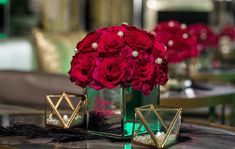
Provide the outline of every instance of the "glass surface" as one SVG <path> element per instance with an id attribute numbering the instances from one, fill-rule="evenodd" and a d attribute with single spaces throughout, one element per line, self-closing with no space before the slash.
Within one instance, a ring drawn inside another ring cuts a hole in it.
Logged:
<path id="1" fill-rule="evenodd" d="M 159 104 L 159 86 L 154 89 L 148 96 L 143 96 L 143 94 L 139 91 L 134 90 L 130 87 L 124 88 L 119 86 L 119 87 L 113 89 L 109 89 L 95 90 L 91 88 L 87 88 L 88 98 L 87 107 L 88 115 L 87 119 L 88 125 L 88 130 L 97 134 L 106 134 L 107 136 L 122 137 L 130 137 L 132 134 L 133 123 L 134 113 L 135 108 L 145 105 L 152 104 Z"/>

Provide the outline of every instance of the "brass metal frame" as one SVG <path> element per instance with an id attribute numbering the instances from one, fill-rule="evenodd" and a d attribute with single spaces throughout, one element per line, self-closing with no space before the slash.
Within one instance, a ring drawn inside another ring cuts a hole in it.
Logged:
<path id="1" fill-rule="evenodd" d="M 68 93 L 63 92 L 62 94 L 52 95 L 47 95 L 45 100 L 45 104 L 47 102 L 50 106 L 52 111 L 51 112 L 49 117 L 50 117 L 54 114 L 55 114 L 61 123 L 63 128 L 70 128 L 71 125 L 76 116 L 77 114 L 78 116 L 78 112 L 82 105 L 86 105 L 87 97 L 84 95 L 66 94 Z M 65 122 L 57 108 L 58 108 L 63 99 L 64 100 L 68 103 L 68 104 L 72 111 L 73 111 L 68 121 L 69 122 Z M 76 106 L 76 108 L 73 104 L 71 100 L 71 98 L 75 98 L 73 97 L 81 97 L 81 99 Z M 51 98 L 58 98 L 58 99 L 55 105 L 52 101 L 53 99 Z M 45 124 L 48 125 L 46 121 L 47 117 L 46 112 L 45 110 Z"/>
<path id="2" fill-rule="evenodd" d="M 132 134 L 132 143 L 144 145 L 151 146 L 153 145 L 148 145 L 143 143 L 137 142 L 134 139 L 134 137 L 138 135 L 140 130 L 142 126 L 143 125 L 144 125 L 146 129 L 154 143 L 156 148 L 161 148 L 165 147 L 167 140 L 170 135 L 179 116 L 181 116 L 182 110 L 182 108 L 171 108 L 159 107 L 155 107 L 155 106 L 151 104 L 149 105 L 143 106 L 135 109 L 135 113 L 133 129 Z M 166 130 L 166 135 L 162 142 L 162 143 L 157 140 L 153 132 L 149 126 L 145 118 L 142 114 L 141 111 L 145 111 L 149 114 L 152 110 L 159 120 L 161 124 L 167 131 Z M 166 125 L 158 113 L 160 111 L 176 111 L 176 113 L 169 127 L 168 129 Z M 139 118 L 140 122 L 140 124 L 137 130 L 135 132 L 135 126 L 137 117 Z M 178 131 L 177 134 L 178 136 Z"/>

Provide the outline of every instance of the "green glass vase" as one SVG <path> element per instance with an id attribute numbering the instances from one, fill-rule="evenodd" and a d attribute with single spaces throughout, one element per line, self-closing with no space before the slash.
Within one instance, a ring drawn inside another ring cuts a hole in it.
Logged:
<path id="1" fill-rule="evenodd" d="M 133 120 L 135 113 L 135 108 L 146 105 L 152 104 L 159 105 L 159 97 L 160 89 L 159 91 L 160 85 L 156 86 L 150 93 L 148 96 L 144 96 L 141 91 L 134 90 L 130 87 L 123 87 L 121 85 L 113 89 L 109 89 L 105 88 L 100 90 L 96 90 L 91 88 L 87 88 L 87 99 L 88 97 L 87 106 L 87 126 L 88 132 L 100 135 L 104 135 L 110 137 L 124 138 L 131 137 L 132 133 L 133 125 Z M 145 134 L 146 130 L 144 129 L 139 131 Z M 158 123 L 153 127 L 159 128 Z M 136 129 L 138 128 L 138 125 L 135 125 Z"/>

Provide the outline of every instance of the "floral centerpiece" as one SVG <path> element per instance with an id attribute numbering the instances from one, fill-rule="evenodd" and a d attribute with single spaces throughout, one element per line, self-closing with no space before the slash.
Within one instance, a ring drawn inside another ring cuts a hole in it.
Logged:
<path id="1" fill-rule="evenodd" d="M 186 88 L 185 83 L 185 82 L 189 82 L 190 79 L 190 83 L 186 83 L 188 85 L 186 86 L 191 86 L 190 71 L 191 73 L 190 66 L 190 59 L 198 56 L 199 52 L 197 48 L 197 39 L 195 35 L 189 34 L 189 30 L 187 25 L 174 20 L 168 20 L 170 21 L 165 21 L 158 24 L 156 26 L 154 30 L 155 36 L 156 36 L 156 40 L 166 45 L 167 46 L 166 57 L 167 61 L 170 63 L 170 74 L 171 80 L 168 84 L 169 87 L 172 88 L 182 89 Z"/>
<path id="2" fill-rule="evenodd" d="M 224 27 L 223 27 L 220 32 L 220 38 L 222 36 L 226 36 L 233 41 L 235 41 L 235 26 L 229 25 Z"/>
<path id="3" fill-rule="evenodd" d="M 168 79 L 168 64 L 165 57 L 166 51 L 166 47 L 155 39 L 156 37 L 152 34 L 125 23 L 119 26 L 113 26 L 105 28 L 102 28 L 88 34 L 84 39 L 77 43 L 75 51 L 76 52 L 71 62 L 71 68 L 69 72 L 70 80 L 79 86 L 87 88 L 88 102 L 88 129 L 100 133 L 123 137 L 132 135 L 132 130 L 134 111 L 136 107 L 148 104 L 155 104 L 159 102 L 159 84 L 165 84 Z"/>
<path id="4" fill-rule="evenodd" d="M 225 55 L 227 54 L 228 55 L 232 53 L 230 52 L 234 52 L 235 48 L 235 26 L 229 25 L 224 27 L 223 27 L 220 32 L 220 47 L 221 53 Z"/>
<path id="5" fill-rule="evenodd" d="M 88 86 L 97 90 L 104 88 L 112 89 L 116 87 L 120 84 L 127 86 L 129 83 L 134 90 L 141 90 L 144 95 L 148 95 L 153 88 L 158 84 L 165 84 L 168 79 L 167 73 L 168 71 L 168 66 L 165 58 L 166 48 L 162 44 L 157 41 L 153 35 L 145 31 L 139 29 L 133 26 L 123 24 L 120 26 L 114 26 L 106 28 L 102 28 L 90 33 L 81 41 L 77 43 L 76 52 L 71 63 L 71 69 L 69 72 L 71 81 L 77 85 L 83 87 Z"/>
<path id="6" fill-rule="evenodd" d="M 167 46 L 166 57 L 168 62 L 174 64 L 179 63 L 183 61 L 192 57 L 197 57 L 199 53 L 198 54 L 197 45 L 197 40 L 195 36 L 190 34 L 189 34 L 188 30 L 187 25 L 173 20 L 169 20 L 169 21 L 162 22 L 158 24 L 157 25 L 154 30 L 154 32 L 156 36 L 156 40 L 166 45 Z"/>
<path id="7" fill-rule="evenodd" d="M 200 23 L 196 23 L 188 26 L 189 34 L 194 35 L 197 39 L 197 48 L 199 51 L 200 55 L 199 60 L 197 60 L 195 64 L 197 69 L 197 70 L 194 71 L 198 71 L 198 69 L 211 69 L 215 60 L 215 57 L 218 50 L 217 51 L 218 43 L 218 38 L 216 34 L 214 32 L 208 25 Z"/>
<path id="8" fill-rule="evenodd" d="M 218 40 L 218 38 L 214 31 L 207 25 L 205 24 L 199 23 L 195 23 L 197 24 L 192 24 L 188 26 L 189 34 L 194 35 L 196 36 L 197 40 L 197 47 L 200 52 L 209 48 L 217 48 Z"/>
<path id="9" fill-rule="evenodd" d="M 222 67 L 228 69 L 229 69 L 234 66 L 235 60 L 234 62 L 235 56 L 235 26 L 233 25 L 227 25 L 222 28 L 221 27 L 219 38 L 219 52 L 220 52 L 218 57 L 217 64 L 217 68 L 221 68 Z"/>

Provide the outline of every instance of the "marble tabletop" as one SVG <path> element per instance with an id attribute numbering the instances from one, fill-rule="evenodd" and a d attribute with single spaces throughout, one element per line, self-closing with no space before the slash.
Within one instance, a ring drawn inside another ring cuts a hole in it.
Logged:
<path id="1" fill-rule="evenodd" d="M 232 127 L 227 128 L 227 126 L 219 125 L 220 127 L 216 126 L 209 126 L 197 124 L 187 123 L 189 122 L 183 122 L 181 126 L 181 130 L 178 139 L 178 143 L 175 144 L 169 147 L 171 149 L 185 148 L 196 149 L 230 149 L 235 148 L 235 129 Z M 52 143 L 50 138 L 44 138 L 28 139 L 24 137 L 0 137 L 0 148 L 3 149 L 61 149 L 68 149 L 72 148 L 83 149 L 110 149 L 108 148 L 117 149 L 142 149 L 149 148 L 143 146 L 131 144 L 131 142 L 113 142 L 109 140 L 94 140 L 80 141 L 65 143 Z M 224 128 L 222 127 L 220 126 L 224 126 Z"/>

